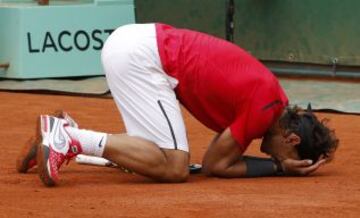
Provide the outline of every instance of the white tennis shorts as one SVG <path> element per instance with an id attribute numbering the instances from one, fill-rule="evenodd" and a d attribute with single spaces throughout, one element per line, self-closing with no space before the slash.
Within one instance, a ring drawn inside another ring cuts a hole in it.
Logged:
<path id="1" fill-rule="evenodd" d="M 130 24 L 118 28 L 111 34 L 105 43 L 101 55 L 103 67 L 105 71 L 107 82 L 113 97 L 125 123 L 126 130 L 128 135 L 140 137 L 156 143 L 160 148 L 167 149 L 176 149 L 188 152 L 189 150 L 185 127 L 179 104 L 175 94 L 174 89 L 178 83 L 176 79 L 167 75 L 163 70 L 158 51 L 156 36 L 155 24 Z"/>

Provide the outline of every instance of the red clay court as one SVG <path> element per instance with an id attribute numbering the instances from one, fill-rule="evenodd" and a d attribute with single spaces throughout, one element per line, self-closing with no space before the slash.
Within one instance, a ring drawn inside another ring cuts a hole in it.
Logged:
<path id="1" fill-rule="evenodd" d="M 330 126 L 335 128 L 341 143 L 334 161 L 309 177 L 294 177 L 280 178 L 274 177 L 250 179 L 226 179 L 208 178 L 202 175 L 192 175 L 186 184 L 157 184 L 143 177 L 124 173 L 116 169 L 93 167 L 77 165 L 74 161 L 62 167 L 60 186 L 53 188 L 44 188 L 34 168 L 27 174 L 18 174 L 15 169 L 15 161 L 20 148 L 35 131 L 36 118 L 41 113 L 50 113 L 57 109 L 63 109 L 68 112 L 85 128 L 112 133 L 122 132 L 124 128 L 119 114 L 112 99 L 104 98 L 0 92 L 1 106 L 1 145 L 3 149 L 0 155 L 0 217 L 159 217 L 163 218 L 178 217 L 325 217 L 360 217 L 360 147 L 359 143 L 360 127 L 360 116 L 352 115 L 319 113 L 319 117 L 327 117 L 331 119 Z M 184 115 L 190 143 L 192 162 L 199 162 L 213 134 L 184 111 Z M 258 141 L 250 146 L 248 153 L 256 154 Z"/>

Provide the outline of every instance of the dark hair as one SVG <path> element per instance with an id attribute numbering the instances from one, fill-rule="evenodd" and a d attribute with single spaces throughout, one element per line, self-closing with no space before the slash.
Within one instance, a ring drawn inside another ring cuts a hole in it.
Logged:
<path id="1" fill-rule="evenodd" d="M 334 153 L 338 146 L 339 142 L 335 135 L 335 131 L 330 129 L 326 125 L 329 119 L 322 119 L 320 122 L 317 117 L 313 114 L 311 110 L 311 106 L 309 105 L 307 110 L 303 110 L 295 105 L 295 106 L 286 108 L 285 112 L 282 116 L 279 121 L 280 127 L 284 130 L 286 135 L 293 133 L 297 134 L 301 138 L 301 142 L 296 146 L 300 159 L 310 159 L 314 163 L 322 156 L 331 160 L 331 155 Z"/>

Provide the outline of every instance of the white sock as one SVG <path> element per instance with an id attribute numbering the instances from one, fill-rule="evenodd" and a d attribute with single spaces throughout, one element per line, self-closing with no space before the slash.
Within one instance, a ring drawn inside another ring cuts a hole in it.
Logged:
<path id="1" fill-rule="evenodd" d="M 75 128 L 68 126 L 69 127 L 65 127 L 70 136 L 76 140 L 80 142 L 83 152 L 81 153 L 88 155 L 96 156 L 98 157 L 102 157 L 107 139 L 107 134 L 105 133 L 82 129 Z"/>

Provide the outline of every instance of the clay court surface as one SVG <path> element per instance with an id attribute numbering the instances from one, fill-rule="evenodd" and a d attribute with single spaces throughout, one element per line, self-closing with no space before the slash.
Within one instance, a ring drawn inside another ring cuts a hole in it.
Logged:
<path id="1" fill-rule="evenodd" d="M 60 176 L 61 182 L 57 188 L 45 188 L 40 181 L 35 168 L 27 174 L 18 174 L 15 169 L 15 160 L 20 148 L 34 132 L 35 120 L 40 113 L 49 113 L 57 109 L 63 109 L 69 112 L 79 123 L 84 128 L 113 133 L 124 132 L 123 123 L 112 99 L 87 97 L 13 93 L 0 92 L 1 139 L 0 166 L 0 217 L 157 217 L 161 218 L 172 217 L 292 217 L 360 217 L 360 116 L 320 113 L 319 117 L 330 117 L 332 127 L 336 128 L 341 144 L 334 162 L 323 167 L 311 177 L 264 178 L 250 179 L 229 179 L 207 178 L 202 175 L 192 175 L 186 184 L 158 184 L 140 176 L 127 174 L 115 169 L 81 166 L 72 161 L 68 166 L 63 166 Z M 201 158 L 214 133 L 205 128 L 191 117 L 188 113 L 184 112 L 190 144 L 192 162 L 201 162 Z M 249 154 L 258 154 L 258 142 L 254 142 L 249 149 Z"/>

